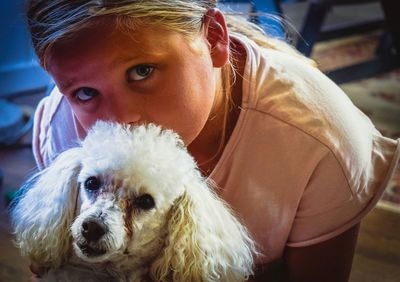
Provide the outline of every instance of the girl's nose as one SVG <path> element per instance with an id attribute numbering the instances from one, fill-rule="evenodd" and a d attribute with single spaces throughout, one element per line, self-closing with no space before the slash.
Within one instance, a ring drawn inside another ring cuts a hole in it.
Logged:
<path id="1" fill-rule="evenodd" d="M 141 121 L 141 115 L 139 114 L 140 113 L 128 111 L 130 112 L 122 113 L 118 114 L 115 119 L 114 121 L 120 123 L 133 125 L 139 123 L 140 119 Z"/>
<path id="2" fill-rule="evenodd" d="M 118 94 L 120 95 L 113 95 L 113 99 L 107 106 L 107 116 L 109 120 L 120 123 L 129 124 L 134 124 L 138 123 L 142 118 L 140 103 L 137 101 L 131 101 L 128 95 L 124 95 Z"/>

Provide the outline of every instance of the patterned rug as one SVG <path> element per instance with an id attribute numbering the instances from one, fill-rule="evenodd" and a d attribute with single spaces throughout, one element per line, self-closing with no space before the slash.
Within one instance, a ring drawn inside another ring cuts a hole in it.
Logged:
<path id="1" fill-rule="evenodd" d="M 356 106 L 360 108 L 365 114 L 369 116 L 376 127 L 383 135 L 395 139 L 400 138 L 400 69 L 366 79 L 340 85 Z M 375 50 L 378 45 L 380 37 L 380 31 L 368 34 L 354 36 L 339 40 L 327 41 L 319 43 L 315 46 L 311 57 L 317 61 L 321 70 L 326 71 L 358 63 L 373 58 Z M 396 173 L 389 183 L 382 198 L 377 206 L 400 213 L 400 164 L 397 164 Z"/>

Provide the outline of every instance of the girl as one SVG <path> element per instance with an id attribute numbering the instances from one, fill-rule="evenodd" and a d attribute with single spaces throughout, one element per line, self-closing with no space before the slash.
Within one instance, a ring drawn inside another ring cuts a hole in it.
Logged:
<path id="1" fill-rule="evenodd" d="M 227 18 L 217 9 L 215 0 L 137 0 L 123 1 L 79 0 L 30 0 L 28 8 L 28 19 L 34 47 L 42 65 L 53 78 L 57 86 L 49 97 L 43 98 L 36 112 L 33 141 L 35 157 L 40 168 L 47 166 L 60 152 L 75 145 L 98 119 L 135 124 L 152 122 L 174 130 L 180 134 L 203 173 L 217 183 L 219 195 L 232 206 L 257 241 L 261 253 L 256 262 L 254 281 L 265 281 L 274 273 L 280 273 L 285 281 L 348 281 L 360 220 L 374 207 L 392 174 L 399 155 L 399 142 L 383 137 L 338 87 L 318 70 L 312 63 L 281 41 L 267 37 L 255 26 L 242 20 Z M 276 271 L 278 265 L 283 266 L 281 271 Z"/>

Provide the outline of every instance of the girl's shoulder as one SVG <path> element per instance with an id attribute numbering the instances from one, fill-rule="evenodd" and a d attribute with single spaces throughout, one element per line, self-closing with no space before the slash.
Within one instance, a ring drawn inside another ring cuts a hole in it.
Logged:
<path id="1" fill-rule="evenodd" d="M 49 95 L 42 98 L 37 107 L 35 113 L 33 129 L 33 151 L 36 162 L 39 168 L 43 168 L 49 165 L 54 158 L 60 153 L 70 148 L 78 145 L 81 130 L 76 120 L 68 103 L 63 95 L 59 91 L 56 86 Z"/>
<path id="2" fill-rule="evenodd" d="M 268 132 L 269 135 L 273 134 L 285 136 L 294 143 L 299 137 L 310 142 L 303 142 L 297 147 L 288 145 L 286 151 L 299 156 L 299 150 L 305 151 L 326 150 L 331 156 L 331 160 L 335 162 L 344 174 L 348 186 L 353 194 L 368 193 L 368 188 L 380 195 L 384 188 L 384 182 L 391 177 L 395 163 L 399 158 L 399 142 L 382 136 L 368 117 L 354 105 L 344 91 L 317 68 L 296 56 L 277 50 L 262 48 L 249 44 L 248 59 L 244 76 L 244 101 L 242 107 L 245 112 L 244 116 L 251 117 L 251 122 L 244 122 L 248 128 L 258 124 L 258 128 L 253 128 L 246 132 Z M 311 147 L 306 148 L 307 144 Z"/>

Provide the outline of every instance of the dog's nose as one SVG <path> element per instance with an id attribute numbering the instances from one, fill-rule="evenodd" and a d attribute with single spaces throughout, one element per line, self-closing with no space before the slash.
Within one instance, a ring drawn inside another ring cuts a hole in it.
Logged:
<path id="1" fill-rule="evenodd" d="M 98 221 L 92 220 L 87 220 L 82 223 L 82 230 L 81 232 L 83 237 L 87 240 L 91 242 L 96 242 L 105 234 L 107 230 L 106 226 L 102 223 Z"/>

